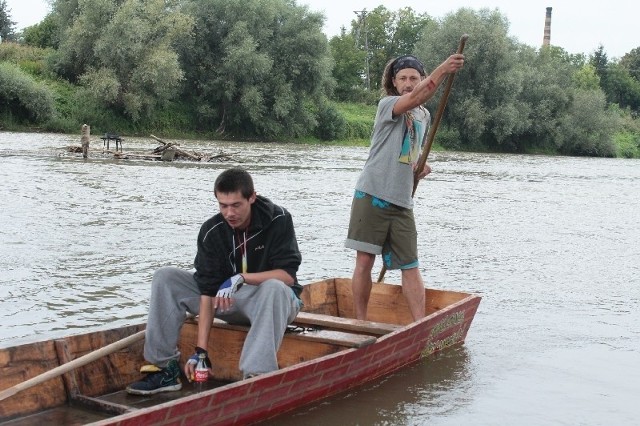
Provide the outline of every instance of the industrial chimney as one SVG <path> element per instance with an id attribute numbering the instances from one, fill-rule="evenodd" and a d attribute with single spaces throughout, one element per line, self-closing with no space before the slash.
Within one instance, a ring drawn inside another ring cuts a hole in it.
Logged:
<path id="1" fill-rule="evenodd" d="M 546 14 L 544 30 L 543 42 L 543 46 L 549 46 L 550 44 L 551 22 L 551 17 L 552 7 L 547 7 L 546 10 Z"/>

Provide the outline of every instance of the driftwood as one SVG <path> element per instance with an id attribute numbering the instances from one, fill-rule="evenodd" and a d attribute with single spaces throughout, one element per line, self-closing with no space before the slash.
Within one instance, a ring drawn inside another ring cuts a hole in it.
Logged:
<path id="1" fill-rule="evenodd" d="M 149 153 L 138 153 L 111 151 L 103 151 L 103 153 L 112 154 L 115 159 L 137 159 L 171 161 L 175 159 L 202 162 L 210 162 L 241 161 L 233 157 L 239 153 L 226 153 L 221 150 L 216 154 L 204 153 L 193 151 L 186 151 L 180 148 L 180 144 L 173 142 L 167 142 L 154 135 L 149 135 L 154 139 L 161 144 Z M 85 153 L 88 148 L 87 136 L 83 135 L 83 146 L 67 146 L 66 151 L 73 153 Z"/>
<path id="2" fill-rule="evenodd" d="M 220 154 L 213 155 L 195 152 L 188 152 L 179 148 L 180 144 L 165 141 L 152 134 L 150 136 L 161 144 L 161 145 L 153 150 L 153 154 L 160 154 L 162 159 L 170 156 L 164 155 L 169 151 L 173 151 L 176 153 L 171 155 L 171 159 L 176 158 L 180 159 L 181 158 L 200 162 L 223 161 L 231 161 L 236 153 L 231 154 L 220 151 Z M 171 161 L 170 159 L 165 161 Z"/>

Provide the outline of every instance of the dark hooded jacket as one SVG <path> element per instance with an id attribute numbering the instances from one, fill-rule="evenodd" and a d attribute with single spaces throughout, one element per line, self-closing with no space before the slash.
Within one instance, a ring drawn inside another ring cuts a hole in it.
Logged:
<path id="1" fill-rule="evenodd" d="M 251 273 L 279 269 L 283 269 L 294 278 L 293 292 L 299 297 L 302 290 L 296 276 L 301 260 L 291 215 L 287 210 L 274 204 L 268 199 L 258 195 L 251 208 L 251 218 L 246 237 L 247 272 Z M 242 272 L 242 245 L 245 241 L 227 223 L 220 212 L 203 223 L 197 241 L 197 252 L 194 263 L 196 270 L 194 276 L 202 295 L 215 296 L 220 286 L 227 278 Z"/>

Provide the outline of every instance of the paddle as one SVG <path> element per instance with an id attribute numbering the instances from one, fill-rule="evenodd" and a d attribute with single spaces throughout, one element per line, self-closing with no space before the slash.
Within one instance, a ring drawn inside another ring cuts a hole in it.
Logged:
<path id="1" fill-rule="evenodd" d="M 12 396 L 21 391 L 59 376 L 84 365 L 129 346 L 138 341 L 143 339 L 145 335 L 145 329 L 141 331 L 96 350 L 55 368 L 2 391 L 0 391 L 0 401 Z"/>
<path id="2" fill-rule="evenodd" d="M 419 176 L 423 171 L 434 140 L 435 134 L 437 130 L 445 108 L 455 75 L 455 73 L 448 75 L 446 85 L 433 122 L 429 130 L 427 138 L 427 133 L 424 135 L 427 139 L 426 145 L 423 138 L 423 148 L 414 173 L 414 181 L 412 193 L 412 198 L 415 193 L 419 182 Z M 459 54 L 463 52 L 468 35 L 464 34 L 460 40 L 457 52 Z M 382 282 L 386 271 L 386 267 L 384 263 L 377 282 Z"/>

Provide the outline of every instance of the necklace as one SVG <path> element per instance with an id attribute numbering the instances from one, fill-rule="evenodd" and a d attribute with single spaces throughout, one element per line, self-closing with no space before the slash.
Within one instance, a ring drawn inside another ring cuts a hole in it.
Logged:
<path id="1" fill-rule="evenodd" d="M 238 247 L 240 248 L 241 258 L 242 265 L 241 266 L 242 273 L 246 273 L 248 266 L 246 249 L 247 241 L 247 233 L 245 229 L 242 234 L 244 242 L 240 243 L 240 235 L 238 235 Z M 235 240 L 236 236 L 234 232 L 234 256 L 236 247 Z M 234 272 L 237 272 L 235 265 L 234 266 Z"/>

